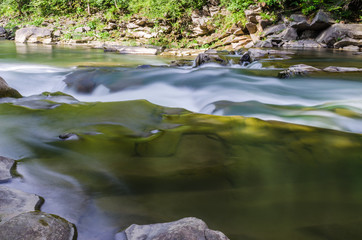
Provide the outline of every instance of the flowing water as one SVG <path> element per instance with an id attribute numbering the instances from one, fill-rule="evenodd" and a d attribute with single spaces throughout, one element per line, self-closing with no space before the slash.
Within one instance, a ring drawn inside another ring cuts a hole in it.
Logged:
<path id="1" fill-rule="evenodd" d="M 329 66 L 362 67 L 362 56 L 344 52 L 320 51 L 296 51 L 287 59 L 264 59 L 245 67 L 238 66 L 224 67 L 208 64 L 198 68 L 186 67 L 168 67 L 171 57 L 121 55 L 88 48 L 30 45 L 16 45 L 12 42 L 0 41 L 0 75 L 26 98 L 0 100 L 0 155 L 19 159 L 17 167 L 18 177 L 4 184 L 45 197 L 43 211 L 57 214 L 76 224 L 78 231 L 78 239 L 113 239 L 115 233 L 134 223 L 143 224 L 175 220 L 183 217 L 194 216 L 205 220 L 211 228 L 221 230 L 233 239 L 360 239 L 362 235 L 359 226 L 362 222 L 362 73 L 330 73 L 287 79 L 276 78 L 278 72 L 287 66 L 302 63 L 321 68 Z M 61 140 L 58 136 L 65 133 L 76 133 L 67 141 Z M 42 93 L 59 91 L 68 95 Z M 257 119 L 281 121 L 264 122 Z"/>

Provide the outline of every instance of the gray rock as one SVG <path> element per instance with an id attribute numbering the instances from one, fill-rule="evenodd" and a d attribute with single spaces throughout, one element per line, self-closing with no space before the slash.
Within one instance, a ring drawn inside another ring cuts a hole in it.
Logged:
<path id="1" fill-rule="evenodd" d="M 307 17 L 305 15 L 299 14 L 294 14 L 290 15 L 290 20 L 295 23 L 299 23 L 302 22 L 307 21 Z"/>
<path id="2" fill-rule="evenodd" d="M 265 37 L 273 34 L 277 34 L 281 33 L 285 28 L 286 30 L 286 26 L 284 23 L 282 24 L 275 25 L 267 28 L 263 31 L 262 37 Z"/>
<path id="3" fill-rule="evenodd" d="M 59 30 L 57 30 L 53 32 L 53 36 L 56 37 L 60 37 L 62 34 L 63 33 Z"/>
<path id="4" fill-rule="evenodd" d="M 6 32 L 5 28 L 1 27 L 0 28 L 0 37 L 5 37 L 6 36 Z"/>
<path id="5" fill-rule="evenodd" d="M 252 59 L 254 60 L 266 57 L 275 56 L 279 56 L 292 55 L 295 53 L 293 52 L 288 51 L 272 50 L 265 50 L 253 48 L 252 48 L 248 50 L 248 51 Z"/>
<path id="6" fill-rule="evenodd" d="M 120 47 L 117 47 L 117 52 L 118 52 L 122 54 L 131 54 L 148 55 L 155 55 L 159 54 L 162 50 L 158 48 L 136 47 L 122 46 L 118 46 Z"/>
<path id="7" fill-rule="evenodd" d="M 362 72 L 362 68 L 348 67 L 342 67 L 331 66 L 324 68 L 323 71 L 330 72 Z"/>
<path id="8" fill-rule="evenodd" d="M 342 48 L 344 51 L 352 51 L 357 52 L 361 50 L 361 48 L 357 46 L 349 45 L 350 46 L 346 46 Z"/>
<path id="9" fill-rule="evenodd" d="M 50 43 L 53 41 L 52 36 L 52 32 L 50 29 L 46 28 L 33 27 L 29 27 L 27 28 L 23 28 L 16 31 L 15 36 L 15 41 L 21 43 L 27 43 L 25 42 L 32 43 Z"/>
<path id="10" fill-rule="evenodd" d="M 317 37 L 319 33 L 319 31 L 310 30 L 306 30 L 304 31 L 303 31 L 300 37 L 300 39 L 313 39 Z"/>
<path id="11" fill-rule="evenodd" d="M 248 9 L 244 11 L 247 21 L 253 23 L 257 24 L 258 22 L 258 16 L 259 18 L 261 11 L 262 13 L 262 9 L 259 7 L 254 6 L 250 6 L 249 9 Z"/>
<path id="12" fill-rule="evenodd" d="M 313 40 L 301 40 L 297 41 L 291 41 L 284 43 L 283 48 L 301 49 L 316 48 L 320 48 L 324 47 L 324 46 Z"/>
<path id="13" fill-rule="evenodd" d="M 0 239 L 5 240 L 48 240 L 70 240 L 74 239 L 76 233 L 74 225 L 70 223 L 64 219 L 57 216 L 41 212 L 36 211 L 32 212 L 23 213 L 11 219 L 5 223 L 0 226 Z"/>
<path id="14" fill-rule="evenodd" d="M 288 78 L 296 76 L 303 76 L 308 74 L 312 72 L 317 72 L 322 71 L 319 69 L 308 65 L 302 64 L 297 64 L 299 65 L 294 65 L 289 67 L 288 69 L 281 72 L 278 75 L 279 78 Z"/>
<path id="15" fill-rule="evenodd" d="M 75 33 L 83 33 L 85 31 L 83 27 L 79 27 L 75 29 L 74 32 Z"/>
<path id="16" fill-rule="evenodd" d="M 7 97 L 17 98 L 21 98 L 22 96 L 18 91 L 8 86 L 8 85 L 5 80 L 1 77 L 0 78 L 0 98 Z"/>
<path id="17" fill-rule="evenodd" d="M 208 229 L 206 223 L 199 219 L 192 217 L 184 218 L 180 220 L 172 222 L 147 225 L 138 225 L 134 224 L 129 227 L 124 231 L 117 234 L 116 236 L 116 240 L 228 240 L 228 238 L 221 232 Z"/>
<path id="18" fill-rule="evenodd" d="M 352 37 L 356 35 L 358 36 L 358 32 L 362 32 L 362 24 L 335 24 L 330 27 L 321 33 L 320 33 L 316 39 L 317 42 L 325 44 L 329 47 L 333 47 L 334 43 L 335 43 L 344 38 L 348 37 Z"/>
<path id="19" fill-rule="evenodd" d="M 0 182 L 7 181 L 12 178 L 10 171 L 13 166 L 15 162 L 13 159 L 7 158 L 0 156 Z"/>
<path id="20" fill-rule="evenodd" d="M 358 40 L 347 37 L 348 38 L 345 38 L 339 41 L 334 44 L 334 48 L 342 48 L 348 46 L 353 46 L 362 47 L 362 40 Z"/>
<path id="21" fill-rule="evenodd" d="M 316 15 L 313 19 L 310 25 L 310 30 L 315 30 L 320 31 L 325 29 L 329 27 L 336 22 L 326 13 L 322 10 L 319 10 Z"/>
<path id="22" fill-rule="evenodd" d="M 289 27 L 287 28 L 282 32 L 277 36 L 284 40 L 296 40 L 298 37 L 297 30 L 294 28 Z"/>
<path id="23" fill-rule="evenodd" d="M 194 63 L 193 67 L 197 67 L 206 63 L 217 63 L 223 65 L 227 65 L 228 63 L 229 62 L 225 59 L 217 55 L 212 54 L 200 53 L 196 58 L 194 61 Z"/>
<path id="24" fill-rule="evenodd" d="M 87 32 L 91 31 L 91 28 L 89 26 L 85 26 L 83 29 Z"/>
<path id="25" fill-rule="evenodd" d="M 31 194 L 23 192 L 18 190 L 0 186 L 0 225 L 12 218 L 22 213 L 37 210 L 40 206 L 42 202 L 41 198 L 35 194 Z M 0 239 L 4 239 L 1 236 Z"/>

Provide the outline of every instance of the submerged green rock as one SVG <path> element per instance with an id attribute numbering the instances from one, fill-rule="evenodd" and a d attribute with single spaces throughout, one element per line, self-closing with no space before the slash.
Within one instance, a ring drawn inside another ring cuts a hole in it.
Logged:
<path id="1" fill-rule="evenodd" d="M 299 230 L 304 227 L 338 223 L 344 219 L 358 220 L 362 210 L 362 135 L 332 130 L 236 116 L 216 116 L 192 113 L 182 109 L 173 109 L 154 105 L 146 101 L 139 100 L 126 102 L 61 104 L 53 109 L 33 109 L 6 103 L 0 105 L 0 124 L 7 123 L 7 141 L 13 141 L 19 148 L 30 150 L 31 162 L 36 162 L 54 171 L 73 177 L 78 180 L 89 195 L 97 194 L 96 203 L 106 214 L 121 216 L 116 221 L 117 227 L 131 225 L 137 218 L 141 223 L 151 223 L 144 220 L 168 221 L 185 216 L 196 216 L 215 226 L 233 239 L 240 239 L 244 236 L 263 239 L 277 239 L 308 239 L 309 233 Z M 63 141 L 59 136 L 66 133 L 76 134 L 78 138 L 71 141 Z M 4 142 L 4 129 L 0 129 L 0 141 Z M 257 231 L 256 226 L 261 226 L 262 231 Z"/>
<path id="2" fill-rule="evenodd" d="M 17 98 L 21 98 L 22 96 L 18 91 L 8 86 L 8 85 L 5 80 L 1 77 L 0 78 L 0 98 L 8 97 Z"/>

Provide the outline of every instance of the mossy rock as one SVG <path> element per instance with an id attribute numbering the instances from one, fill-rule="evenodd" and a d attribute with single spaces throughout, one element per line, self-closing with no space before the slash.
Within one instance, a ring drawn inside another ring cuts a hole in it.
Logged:
<path id="1" fill-rule="evenodd" d="M 13 98 L 21 98 L 22 96 L 18 91 L 8 86 L 8 85 L 4 79 L 0 77 L 0 98 L 10 97 Z"/>

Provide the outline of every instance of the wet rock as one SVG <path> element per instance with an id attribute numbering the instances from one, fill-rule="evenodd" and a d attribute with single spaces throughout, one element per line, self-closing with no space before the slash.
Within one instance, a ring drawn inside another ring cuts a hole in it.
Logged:
<path id="1" fill-rule="evenodd" d="M 0 239 L 5 240 L 29 240 L 27 239 L 36 240 L 71 240 L 75 238 L 76 233 L 74 225 L 70 223 L 64 219 L 58 216 L 36 211 L 31 212 L 23 213 L 9 220 L 0 226 Z"/>
<path id="2" fill-rule="evenodd" d="M 196 58 L 194 62 L 194 67 L 197 67 L 206 63 L 217 63 L 223 65 L 227 65 L 228 63 L 228 61 L 226 59 L 222 58 L 221 57 L 217 55 L 213 55 L 204 53 L 200 53 Z"/>
<path id="3" fill-rule="evenodd" d="M 253 48 L 252 48 L 248 50 L 248 51 L 250 55 L 253 60 L 259 59 L 272 56 L 279 56 L 292 55 L 295 53 L 293 52 L 288 51 L 274 50 L 265 50 Z"/>
<path id="4" fill-rule="evenodd" d="M 77 134 L 73 133 L 66 133 L 59 135 L 59 138 L 62 140 L 79 140 L 79 136 Z"/>
<path id="5" fill-rule="evenodd" d="M 1 77 L 0 78 L 0 98 L 7 97 L 17 98 L 21 98 L 22 96 L 18 91 L 8 86 L 7 82 Z"/>
<path id="6" fill-rule="evenodd" d="M 180 220 L 172 222 L 147 225 L 138 225 L 134 224 L 129 227 L 124 231 L 117 234 L 116 236 L 116 240 L 195 240 L 193 239 L 202 240 L 228 240 L 228 238 L 221 232 L 208 229 L 206 223 L 199 219 L 192 217 L 184 218 Z"/>
<path id="7" fill-rule="evenodd" d="M 241 57 L 239 61 L 239 64 L 243 66 L 249 65 L 252 61 L 253 63 L 253 61 L 251 57 L 249 52 L 245 52 L 247 53 L 244 53 Z"/>
<path id="8" fill-rule="evenodd" d="M 330 72 L 362 72 L 362 68 L 348 67 L 342 67 L 331 66 L 324 68 L 323 71 Z"/>
<path id="9" fill-rule="evenodd" d="M 23 28 L 16 31 L 15 36 L 15 41 L 21 43 L 27 43 L 25 42 L 32 43 L 50 43 L 53 41 L 52 36 L 52 32 L 51 30 L 47 28 L 33 27 L 29 27 L 27 28 Z"/>
<path id="10" fill-rule="evenodd" d="M 322 71 L 319 69 L 308 65 L 302 64 L 297 64 L 299 65 L 294 65 L 289 67 L 288 69 L 283 71 L 278 74 L 278 77 L 284 79 L 284 78 L 288 78 L 296 76 L 301 76 L 309 74 L 307 73 Z"/>
<path id="11" fill-rule="evenodd" d="M 0 225 L 12 218 L 22 213 L 37 210 L 43 202 L 40 197 L 36 195 L 23 192 L 18 190 L 0 186 Z M 1 236 L 0 239 L 4 239 Z"/>
<path id="12" fill-rule="evenodd" d="M 10 171 L 13 166 L 15 162 L 13 159 L 7 158 L 0 156 L 0 182 L 8 181 L 8 180 L 12 178 Z"/>
<path id="13" fill-rule="evenodd" d="M 348 37 L 352 38 L 354 36 L 358 36 L 358 32 L 362 32 L 362 24 L 334 24 L 326 30 L 319 34 L 316 40 L 318 43 L 322 43 L 327 45 L 327 46 L 332 48 L 336 42 L 340 41 L 340 40 L 345 38 Z"/>
<path id="14" fill-rule="evenodd" d="M 193 65 L 193 61 L 187 60 L 173 60 L 172 62 L 171 60 L 170 66 L 179 67 L 187 66 L 191 66 Z"/>

